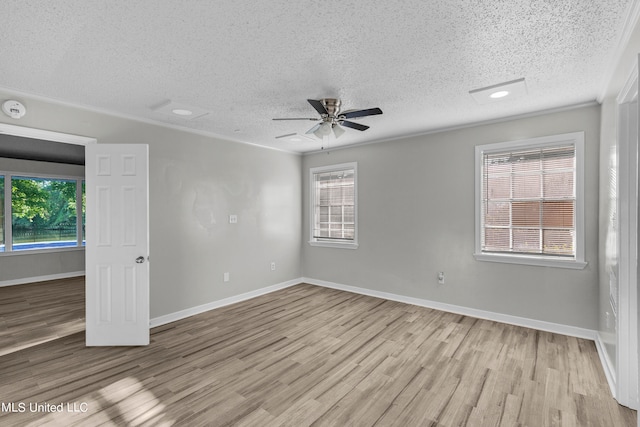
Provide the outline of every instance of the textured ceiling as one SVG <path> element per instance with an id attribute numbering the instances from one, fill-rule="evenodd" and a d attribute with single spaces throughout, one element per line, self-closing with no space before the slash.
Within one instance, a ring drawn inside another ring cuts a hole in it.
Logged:
<path id="1" fill-rule="evenodd" d="M 258 2 L 254 0 L 216 1 L 22 1 L 5 1 L 0 4 L 0 53 L 0 87 L 214 134 L 223 138 L 299 152 L 318 150 L 324 143 L 316 138 L 294 144 L 274 137 L 295 132 L 303 134 L 314 122 L 274 122 L 273 117 L 316 117 L 306 98 L 340 97 L 346 109 L 380 107 L 385 114 L 356 120 L 372 127 L 364 132 L 348 129 L 342 137 L 323 142 L 331 147 L 386 139 L 596 100 L 601 92 L 633 0 L 407 0 L 402 2 L 349 0 Z M 475 89 L 525 77 L 528 96 L 479 106 L 467 92 Z M 151 109 L 169 100 L 206 110 L 207 115 L 191 120 L 156 112 Z"/>

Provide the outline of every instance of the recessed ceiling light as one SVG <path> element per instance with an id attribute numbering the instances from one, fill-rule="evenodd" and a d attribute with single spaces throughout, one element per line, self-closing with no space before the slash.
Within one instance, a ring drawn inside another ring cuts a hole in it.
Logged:
<path id="1" fill-rule="evenodd" d="M 509 95 L 510 92 L 505 90 L 501 90 L 503 91 L 498 91 L 491 94 L 489 96 L 494 99 L 502 98 L 508 95 Z"/>
<path id="2" fill-rule="evenodd" d="M 180 116 L 189 116 L 193 114 L 193 112 L 192 111 L 187 109 L 176 108 L 172 110 L 172 114 L 173 113 Z"/>
<path id="3" fill-rule="evenodd" d="M 151 108 L 155 112 L 164 114 L 173 117 L 178 116 L 183 119 L 192 120 L 206 115 L 210 112 L 201 108 L 185 104 L 178 103 L 168 100 L 164 102 Z"/>
<path id="4" fill-rule="evenodd" d="M 527 89 L 524 78 L 510 81 L 482 88 L 469 91 L 469 94 L 480 104 L 487 104 L 493 102 L 501 101 L 507 99 L 511 99 L 522 96 L 527 94 Z"/>

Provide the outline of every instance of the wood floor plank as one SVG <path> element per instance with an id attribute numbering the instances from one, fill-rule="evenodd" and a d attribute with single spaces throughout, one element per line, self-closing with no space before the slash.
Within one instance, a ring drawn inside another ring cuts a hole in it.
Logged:
<path id="1" fill-rule="evenodd" d="M 84 320 L 84 281 L 68 280 L 0 289 L 0 400 L 6 407 L 0 414 L 0 425 L 88 425 L 291 426 L 597 426 L 635 426 L 636 412 L 618 405 L 612 398 L 593 342 L 340 291 L 302 284 L 165 325 L 153 329 L 149 347 L 85 348 L 82 328 Z M 87 412 L 10 412 L 7 403 L 86 404 Z"/>

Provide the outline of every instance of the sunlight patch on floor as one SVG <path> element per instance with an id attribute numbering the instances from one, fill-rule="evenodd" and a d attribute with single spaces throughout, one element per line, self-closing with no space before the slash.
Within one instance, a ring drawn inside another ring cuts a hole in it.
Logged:
<path id="1" fill-rule="evenodd" d="M 127 377 L 106 386 L 86 397 L 81 397 L 72 402 L 49 402 L 56 405 L 62 404 L 62 411 L 44 413 L 39 419 L 28 424 L 28 426 L 38 427 L 46 425 L 53 426 L 64 426 L 79 423 L 83 425 L 132 426 L 147 425 L 151 424 L 155 426 L 167 426 L 174 425 L 175 420 L 168 418 L 165 412 L 166 408 L 152 392 L 148 391 L 140 381 L 132 377 Z"/>
<path id="2" fill-rule="evenodd" d="M 43 326 L 41 330 L 32 332 L 32 338 L 25 338 L 17 343 L 5 345 L 0 349 L 0 356 L 2 356 L 59 339 L 85 330 L 85 319 L 76 319 L 78 320 L 66 322 L 64 325 Z"/>

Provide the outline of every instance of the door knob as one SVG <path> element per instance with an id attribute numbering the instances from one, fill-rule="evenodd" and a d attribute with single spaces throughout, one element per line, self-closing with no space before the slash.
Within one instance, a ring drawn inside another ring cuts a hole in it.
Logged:
<path id="1" fill-rule="evenodd" d="M 144 262 L 145 258 L 142 256 L 140 256 L 136 258 L 135 262 L 139 264 L 145 263 Z"/>

